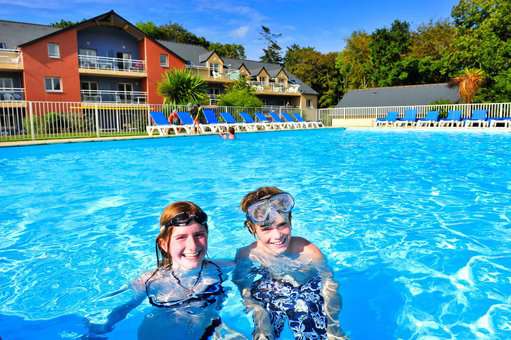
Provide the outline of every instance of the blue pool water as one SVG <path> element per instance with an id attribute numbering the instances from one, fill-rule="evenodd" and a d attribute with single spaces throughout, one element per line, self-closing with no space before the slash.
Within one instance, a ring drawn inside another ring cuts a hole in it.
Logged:
<path id="1" fill-rule="evenodd" d="M 158 232 L 158 218 L 163 207 L 174 200 L 193 200 L 210 215 L 210 258 L 233 258 L 237 247 L 253 241 L 243 226 L 244 217 L 237 206 L 244 194 L 262 185 L 276 185 L 292 193 L 297 201 L 293 216 L 293 232 L 317 244 L 325 254 L 341 287 L 340 292 L 343 298 L 342 326 L 352 339 L 417 339 L 426 338 L 465 339 L 478 338 L 507 339 L 511 334 L 511 134 L 349 131 L 331 130 L 243 134 L 234 142 L 221 140 L 217 136 L 71 144 L 0 149 L 0 337 L 7 339 L 79 338 L 84 331 L 83 320 L 101 321 L 113 307 L 127 299 L 123 294 L 101 299 L 154 266 L 154 238 Z M 250 319 L 245 316 L 237 291 L 228 283 L 229 293 L 220 316 L 232 329 L 250 337 Z M 148 304 L 143 304 L 122 321 L 108 337 L 112 339 L 134 338 Z"/>

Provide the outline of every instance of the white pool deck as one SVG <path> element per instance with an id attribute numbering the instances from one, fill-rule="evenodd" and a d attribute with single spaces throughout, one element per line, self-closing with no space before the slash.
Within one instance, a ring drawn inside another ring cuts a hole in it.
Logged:
<path id="1" fill-rule="evenodd" d="M 336 127 L 324 127 L 319 129 L 345 129 L 349 131 L 361 131 L 376 132 L 380 133 L 384 132 L 399 133 L 417 132 L 440 133 L 466 133 L 489 134 L 511 134 L 511 128 L 495 127 L 496 128 L 462 127 L 423 127 L 419 128 L 415 127 L 376 127 L 358 126 L 342 127 L 338 126 Z M 122 136 L 108 137 L 56 139 L 44 140 L 14 141 L 10 142 L 0 142 L 0 148 L 5 147 L 13 147 L 37 145 L 89 142 L 115 141 L 120 140 L 150 139 L 159 138 L 199 137 L 204 136 L 210 136 L 213 134 L 192 134 L 190 135 L 175 135 L 161 136 L 157 135 L 151 136 L 146 135 L 136 136 Z M 260 130 L 262 131 L 239 132 L 236 134 L 269 132 L 290 131 L 294 130 Z M 301 130 L 308 130 L 306 129 L 298 129 Z"/>

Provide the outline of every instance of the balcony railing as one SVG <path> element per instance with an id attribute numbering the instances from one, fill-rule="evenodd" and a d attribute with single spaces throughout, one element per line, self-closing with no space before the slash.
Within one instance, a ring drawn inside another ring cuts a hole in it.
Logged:
<path id="1" fill-rule="evenodd" d="M 17 66 L 21 66 L 22 64 L 21 52 L 17 50 L 9 49 L 0 49 L 0 64 L 7 65 L 11 65 L 15 67 Z"/>
<path id="2" fill-rule="evenodd" d="M 22 88 L 0 88 L 0 101 L 19 101 L 24 100 L 24 89 Z"/>
<path id="3" fill-rule="evenodd" d="M 79 61 L 79 67 L 85 69 L 103 70 L 110 71 L 138 72 L 145 72 L 145 61 L 143 60 L 129 59 L 115 58 L 96 56 L 78 55 Z"/>
<path id="4" fill-rule="evenodd" d="M 186 67 L 194 74 L 199 75 L 203 80 L 226 81 L 234 81 L 240 79 L 240 74 L 238 70 L 229 70 L 221 72 L 217 71 L 214 71 L 209 68 L 205 66 L 187 65 Z"/>
<path id="5" fill-rule="evenodd" d="M 299 93 L 299 85 L 297 84 L 291 84 L 287 85 L 275 83 L 271 82 L 272 83 L 263 82 L 251 81 L 250 84 L 256 92 L 263 92 L 286 93 Z"/>
<path id="6" fill-rule="evenodd" d="M 123 91 L 101 90 L 81 90 L 81 98 L 82 102 L 88 102 L 111 103 L 121 103 L 142 104 L 147 102 L 147 92 L 137 91 Z"/>

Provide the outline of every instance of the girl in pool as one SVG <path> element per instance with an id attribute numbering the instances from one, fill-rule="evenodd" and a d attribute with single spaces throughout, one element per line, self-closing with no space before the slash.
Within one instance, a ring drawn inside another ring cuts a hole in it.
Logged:
<path id="1" fill-rule="evenodd" d="M 219 331 L 217 327 L 221 324 L 219 314 L 224 294 L 222 283 L 224 279 L 220 266 L 206 258 L 208 243 L 208 233 L 207 216 L 200 207 L 191 202 L 177 202 L 165 207 L 160 218 L 160 232 L 156 239 L 156 247 L 157 269 L 144 275 L 133 283 L 134 298 L 126 304 L 117 308 L 109 315 L 107 323 L 102 325 L 90 324 L 91 334 L 101 334 L 111 331 L 114 324 L 123 319 L 127 313 L 146 299 L 154 308 L 145 317 L 138 330 L 138 339 L 206 339 L 214 333 Z"/>
<path id="2" fill-rule="evenodd" d="M 241 202 L 241 208 L 246 215 L 245 225 L 250 233 L 255 236 L 256 241 L 246 247 L 239 249 L 236 256 L 236 267 L 233 278 L 239 289 L 248 310 L 252 313 L 255 328 L 253 334 L 253 339 L 273 339 L 278 338 L 287 322 L 296 339 L 344 339 L 338 320 L 341 301 L 337 291 L 337 284 L 333 281 L 331 272 L 326 266 L 323 255 L 315 245 L 303 238 L 291 235 L 291 211 L 294 205 L 294 200 L 292 196 L 275 187 L 262 187 L 246 195 Z"/>

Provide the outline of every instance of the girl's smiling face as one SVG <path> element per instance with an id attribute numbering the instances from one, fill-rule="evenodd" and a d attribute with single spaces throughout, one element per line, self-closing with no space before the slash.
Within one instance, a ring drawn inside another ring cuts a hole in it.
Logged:
<path id="1" fill-rule="evenodd" d="M 172 266 L 185 269 L 191 269 L 200 267 L 207 251 L 207 237 L 208 235 L 205 226 L 196 222 L 194 222 L 186 226 L 173 227 L 168 251 L 172 260 Z M 166 248 L 167 244 L 164 245 Z"/>

